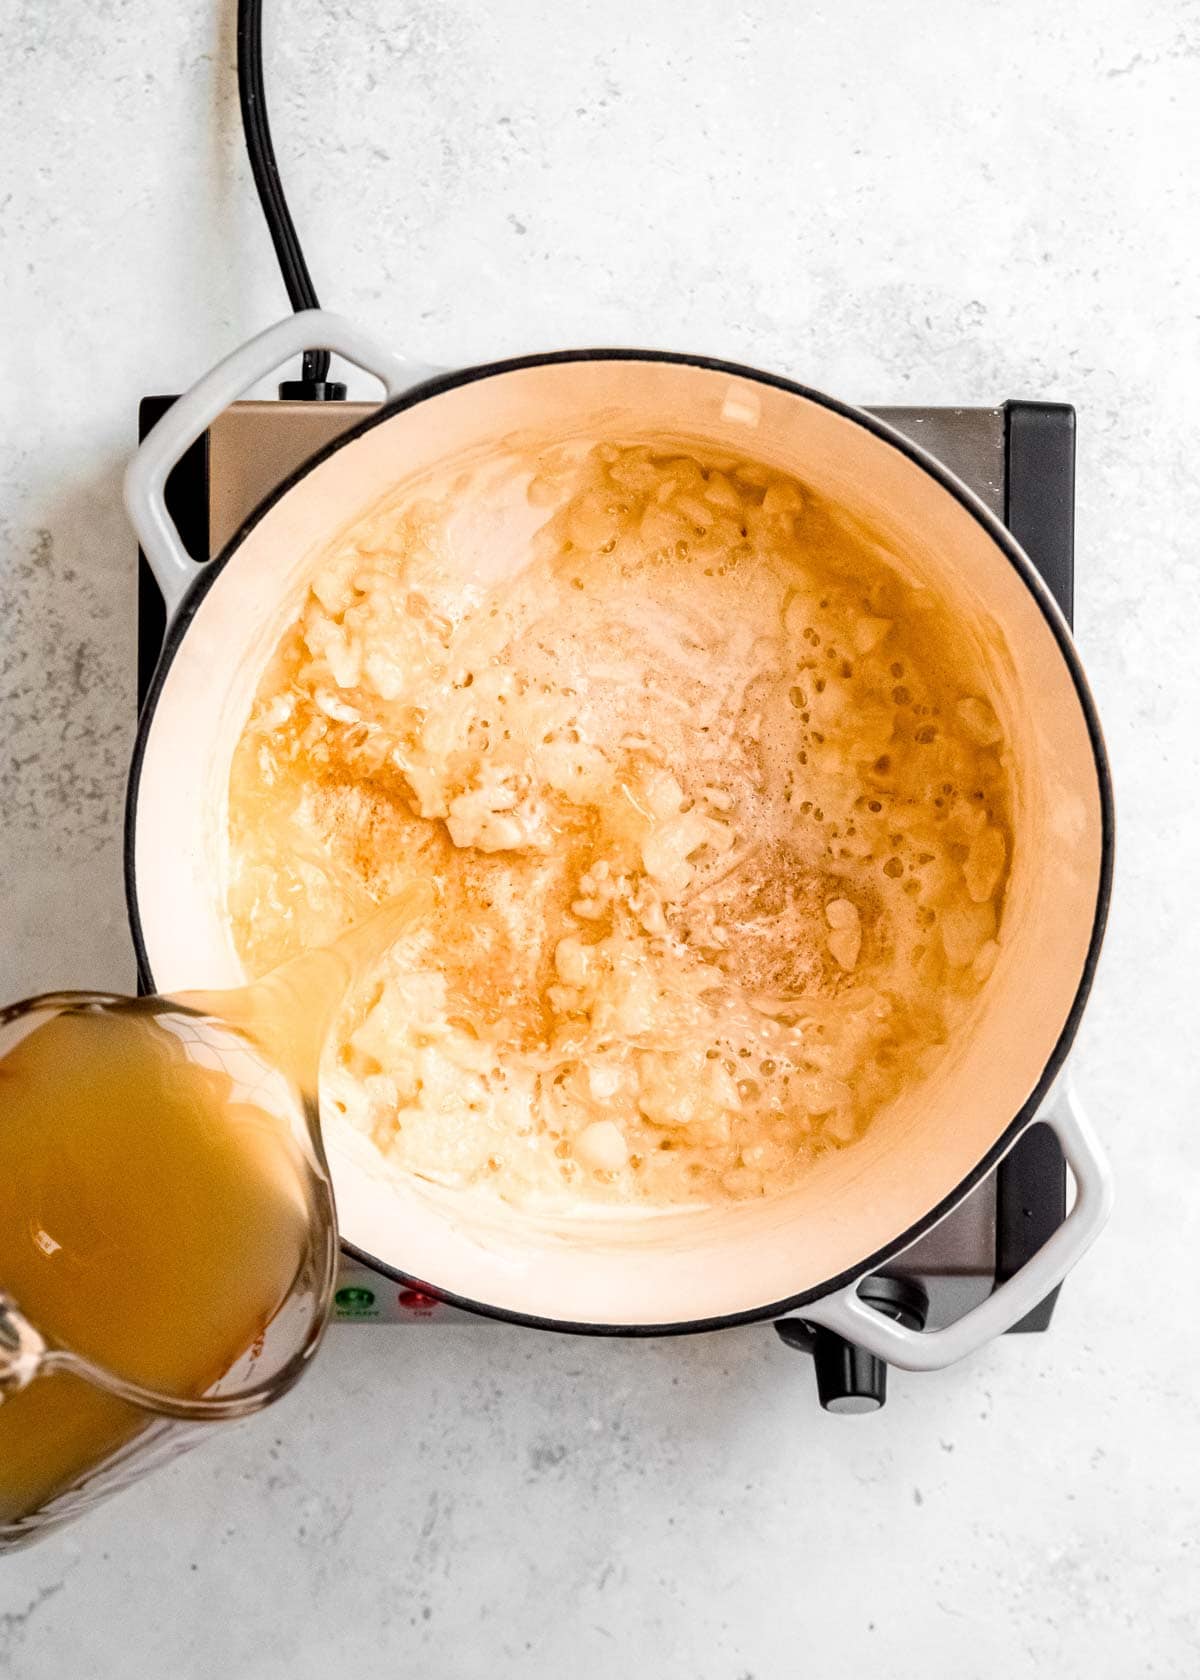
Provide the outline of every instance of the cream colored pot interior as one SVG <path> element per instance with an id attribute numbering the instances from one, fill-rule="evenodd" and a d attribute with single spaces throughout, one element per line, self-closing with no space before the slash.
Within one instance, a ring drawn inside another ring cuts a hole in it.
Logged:
<path id="1" fill-rule="evenodd" d="M 786 468 L 872 527 L 897 564 L 947 598 L 987 658 L 1019 772 L 1013 862 L 998 963 L 978 1002 L 975 1026 L 950 1052 L 939 1075 L 878 1120 L 863 1141 L 822 1161 L 796 1190 L 770 1204 L 654 1215 L 588 1216 L 554 1225 L 533 1224 L 486 1202 L 389 1179 L 372 1150 L 331 1119 L 326 1129 L 343 1237 L 380 1261 L 464 1298 L 541 1318 L 591 1324 L 669 1324 L 746 1312 L 814 1288 L 858 1266 L 939 1206 L 994 1147 L 1035 1088 L 1065 1023 L 1081 979 L 1096 909 L 1101 867 L 1101 808 L 1096 768 L 1081 703 L 1045 612 L 983 522 L 897 446 L 818 402 L 722 371 L 672 363 L 601 360 L 512 369 L 447 390 L 381 422 L 311 471 L 258 522 L 206 594 L 170 665 L 149 730 L 136 800 L 136 897 L 149 964 L 159 989 L 232 985 L 244 979 L 223 916 L 227 787 L 231 755 L 258 679 L 315 558 L 328 542 L 402 479 L 422 477 L 461 457 L 575 437 L 688 436 Z"/>

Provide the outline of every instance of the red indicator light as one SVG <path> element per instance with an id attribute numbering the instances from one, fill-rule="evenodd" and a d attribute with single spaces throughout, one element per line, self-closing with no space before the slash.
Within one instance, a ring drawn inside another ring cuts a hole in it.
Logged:
<path id="1" fill-rule="evenodd" d="M 400 1308 L 420 1315 L 429 1315 L 439 1304 L 437 1298 L 421 1291 L 410 1289 L 404 1289 L 399 1292 L 397 1299 Z"/>

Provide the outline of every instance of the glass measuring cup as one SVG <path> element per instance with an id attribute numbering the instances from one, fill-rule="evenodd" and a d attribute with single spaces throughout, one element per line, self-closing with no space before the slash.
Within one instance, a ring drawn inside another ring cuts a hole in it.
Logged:
<path id="1" fill-rule="evenodd" d="M 336 1216 L 318 1123 L 317 1072 L 322 1045 L 349 986 L 430 901 L 428 888 L 414 887 L 363 921 L 328 950 L 306 953 L 244 991 L 138 999 L 86 993 L 51 994 L 0 1011 L 0 1552 L 26 1542 L 195 1443 L 214 1423 L 249 1416 L 289 1390 L 315 1354 L 326 1322 L 337 1266 Z"/>

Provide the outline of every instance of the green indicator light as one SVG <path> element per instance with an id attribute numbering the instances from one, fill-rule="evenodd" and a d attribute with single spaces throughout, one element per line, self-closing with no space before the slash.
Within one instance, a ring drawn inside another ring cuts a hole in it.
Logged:
<path id="1" fill-rule="evenodd" d="M 363 1309 L 373 1306 L 376 1298 L 374 1292 L 369 1289 L 355 1286 L 348 1286 L 336 1291 L 335 1302 L 337 1306 L 349 1309 Z"/>

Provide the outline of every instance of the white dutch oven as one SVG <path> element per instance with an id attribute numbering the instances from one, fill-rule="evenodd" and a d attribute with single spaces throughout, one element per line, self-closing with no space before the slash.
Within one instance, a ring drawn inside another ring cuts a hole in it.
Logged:
<path id="1" fill-rule="evenodd" d="M 311 311 L 282 321 L 223 361 L 173 407 L 143 444 L 127 475 L 127 507 L 168 606 L 169 632 L 139 727 L 127 807 L 127 883 L 132 929 L 144 967 L 158 990 L 238 985 L 244 979 L 224 915 L 227 792 L 232 753 L 258 681 L 316 557 L 351 521 L 399 483 L 495 448 L 502 440 L 683 434 L 788 470 L 881 532 L 881 541 L 948 602 L 989 664 L 1017 773 L 1013 857 L 998 964 L 982 993 L 972 1027 L 949 1050 L 939 1073 L 878 1119 L 862 1142 L 823 1159 L 793 1191 L 764 1205 L 531 1223 L 483 1201 L 388 1178 L 369 1149 L 332 1122 L 325 1129 L 345 1247 L 374 1267 L 474 1310 L 542 1325 L 618 1335 L 699 1329 L 797 1311 L 903 1368 L 934 1368 L 953 1361 L 1015 1323 L 1058 1283 L 1095 1237 L 1110 1208 L 1110 1174 L 1061 1069 L 1082 1012 L 1100 946 L 1112 872 L 1112 794 L 1098 721 L 1066 624 L 1028 559 L 980 502 L 942 467 L 880 421 L 782 379 L 702 358 L 604 351 L 537 357 L 431 377 L 336 317 Z M 325 450 L 268 499 L 219 557 L 201 568 L 187 557 L 164 505 L 165 478 L 182 452 L 232 400 L 290 357 L 311 346 L 330 348 L 385 384 L 385 406 Z M 1056 1130 L 1076 1183 L 1075 1203 L 1064 1224 L 1018 1274 L 952 1327 L 921 1334 L 883 1316 L 857 1297 L 855 1284 L 927 1231 L 980 1181 L 1036 1117 Z"/>

